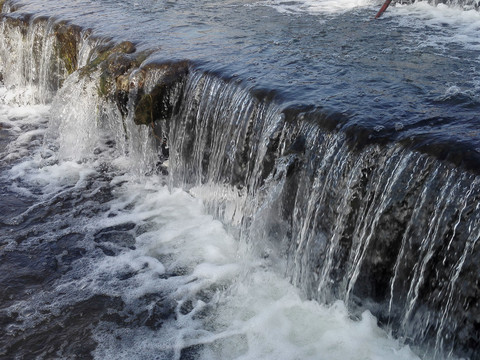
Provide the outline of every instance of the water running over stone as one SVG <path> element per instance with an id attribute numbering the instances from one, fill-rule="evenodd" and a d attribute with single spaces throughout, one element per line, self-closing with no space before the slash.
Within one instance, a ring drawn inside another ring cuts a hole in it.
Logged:
<path id="1" fill-rule="evenodd" d="M 465 261 L 475 263 L 475 244 L 478 238 L 478 190 L 476 176 L 467 174 L 424 155 L 410 151 L 396 145 L 368 145 L 357 147 L 344 135 L 327 130 L 328 116 L 314 112 L 280 111 L 262 99 L 249 97 L 246 101 L 241 90 L 229 97 L 228 91 L 213 91 L 223 82 L 204 75 L 194 75 L 187 88 L 194 84 L 199 87 L 185 95 L 185 111 L 172 121 L 170 149 L 173 178 L 205 202 L 224 222 L 240 229 L 241 238 L 251 246 L 260 248 L 264 255 L 288 259 L 287 274 L 310 297 L 326 303 L 342 299 L 354 309 L 372 309 L 382 323 L 389 325 L 397 336 L 411 338 L 414 342 L 429 343 L 437 349 L 461 342 L 460 336 L 475 336 L 475 320 L 469 321 L 466 312 L 476 313 L 476 277 Z M 210 99 L 208 108 L 194 102 L 199 91 Z M 240 111 L 245 117 L 240 126 L 234 126 L 231 115 Z M 458 287 L 460 273 L 462 286 Z"/>
<path id="2" fill-rule="evenodd" d="M 82 133 L 74 126 L 86 114 L 60 97 L 76 94 L 76 100 L 89 108 L 88 104 L 98 98 L 98 92 L 83 81 L 71 83 L 69 78 L 53 102 L 58 114 L 49 106 L 19 107 L 2 104 L 0 113 L 3 132 L 10 140 L 2 156 L 1 244 L 2 274 L 0 278 L 3 289 L 0 313 L 0 323 L 5 334 L 1 340 L 1 355 L 7 358 L 134 358 L 140 356 L 146 359 L 264 359 L 318 358 L 319 353 L 328 358 L 353 358 L 368 356 L 374 358 L 417 359 L 408 349 L 400 346 L 380 331 L 370 313 L 364 312 L 362 321 L 351 321 L 345 307 L 340 302 L 329 308 L 307 301 L 284 279 L 269 269 L 267 261 L 239 248 L 239 243 L 226 233 L 221 223 L 206 215 L 202 203 L 181 190 L 168 191 L 165 178 L 159 175 L 140 175 L 151 171 L 151 167 L 140 169 L 137 155 L 124 145 L 116 147 L 110 135 L 117 124 L 123 132 L 122 118 L 116 116 L 102 117 L 103 121 L 78 153 L 62 152 L 64 137 L 54 138 L 51 132 Z M 130 133 L 129 139 L 135 143 L 146 139 Z M 23 150 L 22 158 L 12 157 L 17 149 Z M 2 89 L 2 100 L 7 101 L 7 92 Z M 305 326 L 306 319 L 315 320 L 310 326 Z M 357 333 L 363 334 L 358 339 L 351 336 Z"/>
<path id="3" fill-rule="evenodd" d="M 213 305 L 244 298 L 244 283 L 228 288 L 233 274 L 253 277 L 258 288 L 246 288 L 257 293 L 270 276 L 281 285 L 273 288 L 275 301 L 258 310 L 261 318 L 272 320 L 270 310 L 283 311 L 285 302 L 296 301 L 293 312 L 303 312 L 305 304 L 275 275 L 255 278 L 263 272 L 232 260 L 238 245 L 242 255 L 261 254 L 257 264 L 285 274 L 308 298 L 333 305 L 334 313 L 347 316 L 340 299 L 366 328 L 374 328 L 368 310 L 397 337 L 436 358 L 451 353 L 475 358 L 478 341 L 478 278 L 476 268 L 478 253 L 479 191 L 476 173 L 455 165 L 458 161 L 440 161 L 442 154 L 417 151 L 409 144 L 394 144 L 376 136 L 374 131 L 351 128 L 338 132 L 345 115 L 312 107 L 283 106 L 271 91 L 248 91 L 242 84 L 199 70 L 192 62 L 144 62 L 150 53 L 136 52 L 132 43 L 115 44 L 91 36 L 90 31 L 42 18 L 2 18 L 1 71 L 9 91 L 31 89 L 30 93 L 15 97 L 17 102 L 48 102 L 54 97 L 48 130 L 34 130 L 46 133 L 44 148 L 29 161 L 12 164 L 4 183 L 13 181 L 18 191 L 36 196 L 19 200 L 18 215 L 4 219 L 6 229 L 21 235 L 5 238 L 5 246 L 15 248 L 15 242 L 45 253 L 41 268 L 76 265 L 59 283 L 64 292 L 32 292 L 29 304 L 16 297 L 5 313 L 12 340 L 26 329 L 33 332 L 43 321 L 78 321 L 84 303 L 93 297 L 99 313 L 105 313 L 99 323 L 81 336 L 98 342 L 87 349 L 102 358 L 119 346 L 128 357 L 128 339 L 146 338 L 145 351 L 160 351 L 150 344 L 161 322 L 171 336 L 161 338 L 166 358 L 185 358 L 218 353 L 232 341 L 237 352 L 263 357 L 274 349 L 258 349 L 246 329 L 251 322 L 223 314 L 214 323 L 225 332 L 203 328 Z M 206 218 L 187 195 L 179 193 L 172 198 L 151 174 L 168 170 L 169 188 L 182 187 L 201 200 L 208 211 L 220 219 L 239 242 L 235 242 L 216 222 L 202 230 Z M 196 238 L 199 245 L 188 249 L 201 257 L 183 254 L 181 243 L 195 241 L 189 235 L 205 231 L 210 238 L 212 230 L 228 242 L 205 246 L 203 234 Z M 191 218 L 191 224 L 166 216 L 175 201 L 186 202 L 180 217 Z M 18 227 L 48 219 L 48 228 L 36 224 L 22 232 Z M 75 206 L 75 221 L 58 219 Z M 6 355 L 19 351 L 15 345 L 8 345 Z M 148 326 L 154 333 L 139 331 L 137 325 Z M 103 327 L 104 321 L 117 324 L 120 328 Z M 140 178 L 149 185 L 145 189 L 134 180 Z M 289 358 L 304 354 L 296 347 Z M 56 284 L 57 278 L 47 278 L 48 285 Z M 63 309 L 81 308 L 72 315 Z M 33 256 L 27 251 L 14 256 Z M 49 233 L 60 233 L 49 241 Z M 287 292 L 286 298 L 276 292 Z"/>

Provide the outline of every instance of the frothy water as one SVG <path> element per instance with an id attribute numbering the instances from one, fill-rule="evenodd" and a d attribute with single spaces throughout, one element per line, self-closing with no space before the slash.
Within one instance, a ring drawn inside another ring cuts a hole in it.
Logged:
<path id="1" fill-rule="evenodd" d="M 260 1 L 258 4 L 274 7 L 277 11 L 284 13 L 302 13 L 302 12 L 314 14 L 333 14 L 341 12 L 346 12 L 358 8 L 366 7 L 378 4 L 378 2 L 371 0 L 341 0 L 337 1 L 333 0 L 322 0 L 316 1 L 312 0 L 292 1 L 270 0 L 266 1 Z"/>
<path id="2" fill-rule="evenodd" d="M 404 26 L 420 30 L 427 28 L 427 32 L 423 34 L 418 32 L 416 38 L 417 46 L 425 48 L 432 47 L 443 50 L 448 57 L 449 45 L 455 44 L 463 47 L 468 50 L 476 51 L 480 50 L 480 44 L 476 35 L 480 27 L 480 12 L 473 9 L 466 9 L 448 6 L 444 4 L 432 5 L 426 2 L 417 2 L 411 5 L 403 5 L 399 4 L 393 7 L 386 17 L 398 22 L 400 26 Z M 455 61 L 455 57 L 452 53 L 452 61 Z M 470 69 L 465 69 L 465 71 L 470 71 Z"/>
<path id="3" fill-rule="evenodd" d="M 109 148 L 100 128 L 91 133 L 76 159 L 61 150 L 65 137 L 80 136 L 77 121 L 78 104 L 61 101 L 62 91 L 52 104 L 64 103 L 64 107 L 10 105 L 6 90 L 2 88 L 1 124 L 3 137 L 8 136 L 8 144 L 2 148 L 2 188 L 21 202 L 14 209 L 2 204 L 1 258 L 28 256 L 35 259 L 34 264 L 25 264 L 25 291 L 22 295 L 13 291 L 2 306 L 1 315 L 15 319 L 5 328 L 2 356 L 28 356 L 68 358 L 78 352 L 81 346 L 91 350 L 95 359 L 129 359 L 139 357 L 148 359 L 418 359 L 413 353 L 378 328 L 375 318 L 367 311 L 354 322 L 341 301 L 328 306 L 305 300 L 297 289 L 275 271 L 268 260 L 253 253 L 227 233 L 223 225 L 206 213 L 201 201 L 178 189 L 169 191 L 162 176 L 128 174 L 132 160 L 118 149 Z M 59 344 L 52 340 L 51 349 L 41 346 L 36 342 L 55 335 L 53 323 L 64 328 L 67 335 Z M 16 348 L 16 339 L 26 335 L 26 345 Z M 46 279 L 27 279 L 36 275 L 48 279 L 40 288 L 36 286 Z M 92 321 L 87 327 L 82 321 L 82 316 Z M 53 131 L 59 135 L 56 141 L 49 134 Z M 69 338 L 73 333 L 80 341 Z"/>

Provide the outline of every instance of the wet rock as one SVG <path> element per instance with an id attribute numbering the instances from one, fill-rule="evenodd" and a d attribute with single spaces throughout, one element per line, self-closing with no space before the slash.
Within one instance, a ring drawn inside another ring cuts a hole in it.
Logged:
<path id="1" fill-rule="evenodd" d="M 115 77 L 124 74 L 134 65 L 135 61 L 132 61 L 131 57 L 124 53 L 113 53 L 108 57 L 107 62 L 107 69 L 108 73 Z"/>
<path id="2" fill-rule="evenodd" d="M 100 249 L 104 254 L 104 255 L 112 257 L 115 256 L 119 255 L 121 251 L 120 249 L 112 247 L 110 244 L 106 244 L 108 245 L 97 245 L 96 248 Z"/>
<path id="3" fill-rule="evenodd" d="M 112 232 L 100 233 L 99 235 L 95 236 L 95 242 L 101 243 L 102 242 L 110 242 L 117 245 L 117 246 L 124 247 L 132 248 L 135 243 L 135 239 L 134 236 L 126 232 L 114 232 L 116 231 Z"/>
<path id="4" fill-rule="evenodd" d="M 99 93 L 103 96 L 116 98 L 117 89 L 116 84 L 120 85 L 119 91 L 128 92 L 128 80 L 131 69 L 139 65 L 137 61 L 136 57 L 120 52 L 114 52 L 108 56 L 104 63 L 100 66 L 103 70 L 99 80 Z M 118 77 L 123 77 L 124 81 L 119 83 L 117 81 Z"/>
<path id="5" fill-rule="evenodd" d="M 114 51 L 115 52 L 119 52 L 127 54 L 131 54 L 135 52 L 136 51 L 136 47 L 135 46 L 132 42 L 128 41 L 124 41 L 113 47 Z"/>
<path id="6" fill-rule="evenodd" d="M 102 45 L 96 48 L 97 54 L 86 66 L 81 69 L 81 75 L 86 76 L 91 74 L 94 70 L 100 69 L 103 71 L 107 71 L 110 64 L 114 70 L 116 65 L 114 65 L 116 56 L 132 54 L 134 53 L 136 49 L 134 43 L 127 41 L 114 45 Z M 131 64 L 131 65 L 135 64 L 135 58 L 137 57 L 133 56 L 127 59 Z M 125 66 L 126 61 L 123 61 Z"/>
<path id="7" fill-rule="evenodd" d="M 56 50 L 58 53 L 59 58 L 63 61 L 65 67 L 68 74 L 73 73 L 78 67 L 78 61 L 77 57 L 78 51 L 78 46 L 80 42 L 81 34 L 81 28 L 77 26 L 71 25 L 64 23 L 57 23 L 54 29 L 54 34 L 56 38 Z"/>
<path id="8" fill-rule="evenodd" d="M 199 358 L 201 352 L 204 346 L 201 344 L 197 344 L 199 345 L 194 345 L 186 347 L 181 350 L 180 359 L 183 360 L 193 360 Z"/>
<path id="9" fill-rule="evenodd" d="M 133 223 L 126 223 L 124 224 L 120 224 L 116 226 L 105 228 L 97 232 L 94 236 L 94 241 L 99 244 L 96 247 L 100 249 L 105 255 L 110 256 L 114 256 L 118 255 L 121 251 L 127 248 L 130 249 L 135 249 L 135 237 L 130 231 L 134 229 L 136 225 Z"/>
<path id="10" fill-rule="evenodd" d="M 149 75 L 153 73 L 155 77 L 155 85 L 151 91 L 146 91 L 141 95 L 135 108 L 135 115 L 134 120 L 136 124 L 143 124 L 147 125 L 159 120 L 166 120 L 172 117 L 173 114 L 178 111 L 180 94 L 183 90 L 183 88 L 189 69 L 189 64 L 185 61 L 176 63 L 154 64 L 150 64 L 142 69 Z"/>
<path id="11" fill-rule="evenodd" d="M 142 63 L 153 51 L 136 52 L 136 46 L 131 42 L 125 41 L 116 45 L 103 45 L 97 48 L 97 56 L 79 71 L 81 76 L 90 76 L 95 72 L 100 70 L 100 76 L 98 79 L 98 92 L 100 96 L 114 102 L 124 117 L 128 112 L 127 107 L 130 91 L 132 87 L 132 77 L 135 76 L 135 86 L 143 89 L 144 79 L 144 71 L 138 69 Z"/>
<path id="12" fill-rule="evenodd" d="M 0 253 L 0 285 L 3 289 L 0 295 L 0 301 L 4 306 L 13 301 L 27 298 L 33 289 L 40 288 L 44 290 L 50 288 L 57 279 L 70 270 L 73 262 L 86 254 L 86 250 L 79 246 L 78 243 L 83 240 L 84 235 L 72 233 L 61 237 L 55 241 L 45 241 L 30 247 L 28 251 L 5 251 Z M 30 232 L 26 232 L 25 238 L 29 238 L 36 235 Z"/>

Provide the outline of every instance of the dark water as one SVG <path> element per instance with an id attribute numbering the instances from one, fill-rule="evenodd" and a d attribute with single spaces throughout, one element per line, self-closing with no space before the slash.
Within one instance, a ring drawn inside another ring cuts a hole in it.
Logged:
<path id="1" fill-rule="evenodd" d="M 314 359 L 416 359 L 406 344 L 424 358 L 477 358 L 480 344 L 478 274 L 480 214 L 478 185 L 480 80 L 478 75 L 480 15 L 470 3 L 433 6 L 425 3 L 392 7 L 380 21 L 370 21 L 380 4 L 368 2 L 184 1 L 121 0 L 49 1 L 26 0 L 6 2 L 9 22 L 2 22 L 1 67 L 3 78 L 0 138 L 1 162 L 0 202 L 2 286 L 5 290 L 1 298 L 1 356 L 7 358 Z M 76 55 L 79 68 L 88 64 L 106 42 L 134 41 L 138 51 L 154 49 L 139 71 L 129 72 L 130 88 L 122 105 L 99 96 L 99 72 L 84 76 L 80 70 L 72 74 L 56 56 L 55 24 L 62 20 L 80 26 Z M 147 65 L 189 59 L 186 74 L 168 95 L 171 108 L 151 127 L 134 125 L 139 92 L 154 91 L 165 70 Z"/>
<path id="2" fill-rule="evenodd" d="M 249 87 L 275 92 L 282 102 L 315 106 L 343 114 L 339 127 L 377 129 L 375 136 L 412 142 L 417 146 L 431 147 L 433 152 L 440 152 L 439 148 L 451 143 L 454 150 L 460 148 L 475 160 L 480 146 L 477 130 L 479 105 L 478 44 L 477 33 L 480 20 L 477 12 L 417 5 L 390 9 L 381 21 L 370 21 L 379 4 L 374 2 L 353 3 L 349 2 L 317 2 L 318 11 L 302 2 L 250 1 L 174 1 L 65 1 L 22 1 L 22 11 L 41 15 L 56 16 L 82 26 L 94 28 L 96 33 L 119 39 L 128 39 L 148 48 L 160 48 L 151 59 L 187 59 L 197 62 L 201 68 L 229 77 L 236 77 Z M 306 2 L 314 7 L 316 2 Z"/>

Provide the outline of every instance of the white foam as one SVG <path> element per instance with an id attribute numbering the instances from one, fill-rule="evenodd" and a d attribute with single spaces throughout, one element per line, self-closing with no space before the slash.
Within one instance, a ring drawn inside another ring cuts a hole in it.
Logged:
<path id="1" fill-rule="evenodd" d="M 258 4 L 266 6 L 270 6 L 282 13 L 299 13 L 322 14 L 329 14 L 340 13 L 354 9 L 369 6 L 376 3 L 376 1 L 370 0 L 305 0 L 293 1 L 271 0 L 264 1 L 260 1 Z"/>
<path id="2" fill-rule="evenodd" d="M 244 340 L 244 344 L 229 344 L 224 348 L 207 350 L 204 358 L 269 359 L 418 359 L 407 347 L 402 347 L 377 327 L 375 318 L 366 311 L 360 321 L 351 321 L 343 303 L 338 302 L 329 307 L 310 301 L 303 300 L 296 289 L 283 279 L 271 272 L 254 270 L 241 282 L 237 283 L 233 291 L 219 301 L 221 305 L 214 320 L 217 328 L 224 329 L 215 334 L 216 339 L 228 338 L 234 334 Z M 239 352 L 244 352 L 233 357 L 225 357 L 225 354 Z M 234 347 L 240 345 L 243 349 L 229 349 L 230 345 Z"/>
<path id="3" fill-rule="evenodd" d="M 444 4 L 433 5 L 426 2 L 421 1 L 408 5 L 397 4 L 386 12 L 384 16 L 388 17 L 399 23 L 400 26 L 405 26 L 411 29 L 424 30 L 417 33 L 413 32 L 409 32 L 411 37 L 413 35 L 419 46 L 432 46 L 442 48 L 450 44 L 456 44 L 464 46 L 468 50 L 480 51 L 480 42 L 478 39 L 478 33 L 480 30 L 480 12 L 472 9 L 468 10 L 458 7 L 448 6 Z"/>
<path id="4" fill-rule="evenodd" d="M 103 218 L 101 226 L 110 226 L 116 222 L 132 221 L 139 225 L 148 223 L 148 231 L 137 237 L 135 250 L 128 251 L 116 257 L 108 257 L 92 266 L 93 278 L 104 278 L 128 269 L 137 273 L 123 284 L 118 293 L 126 303 L 133 303 L 146 294 L 166 291 L 171 293 L 176 305 L 176 320 L 165 323 L 156 335 L 147 329 L 105 331 L 103 327 L 97 328 L 96 337 L 100 344 L 95 353 L 97 358 L 127 359 L 140 353 L 147 359 L 170 348 L 172 354 L 170 358 L 179 358 L 181 348 L 201 345 L 200 358 L 207 359 L 419 359 L 410 350 L 389 337 L 376 324 L 376 319 L 366 311 L 359 322 L 351 320 L 342 302 L 329 306 L 324 306 L 312 301 L 304 300 L 298 290 L 282 277 L 271 270 L 254 254 L 242 253 L 236 241 L 228 234 L 220 223 L 204 213 L 202 203 L 180 190 L 170 193 L 151 179 L 146 179 L 146 185 L 135 183 L 125 183 L 117 191 L 118 198 L 112 202 L 111 209 L 116 212 L 129 204 L 130 211 L 116 218 Z M 117 287 L 113 278 L 110 285 L 89 279 L 88 285 L 101 286 L 104 292 Z M 187 302 L 191 302 L 191 309 L 186 313 L 179 311 Z M 182 271 L 182 275 L 160 278 L 159 274 L 168 273 L 173 274 Z M 121 343 L 114 341 L 113 336 L 119 336 L 123 339 Z"/>

